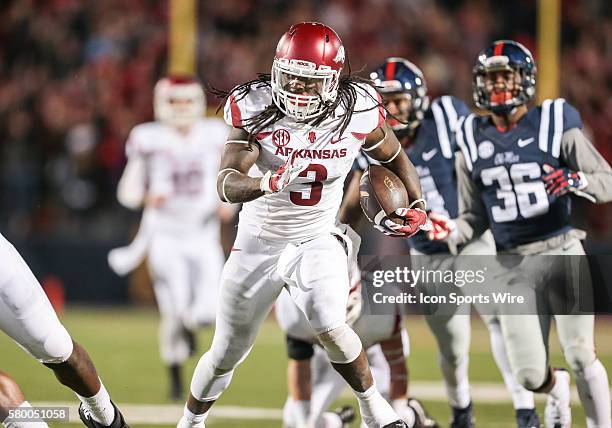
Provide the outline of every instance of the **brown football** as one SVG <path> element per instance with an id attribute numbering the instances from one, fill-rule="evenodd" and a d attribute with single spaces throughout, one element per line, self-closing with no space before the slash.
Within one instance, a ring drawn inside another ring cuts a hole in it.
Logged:
<path id="1" fill-rule="evenodd" d="M 393 219 L 395 209 L 408 207 L 409 203 L 408 195 L 405 187 L 402 181 L 391 170 L 379 165 L 370 165 L 360 180 L 360 202 L 362 209 L 369 220 L 373 223 L 377 214 L 382 210 Z"/>

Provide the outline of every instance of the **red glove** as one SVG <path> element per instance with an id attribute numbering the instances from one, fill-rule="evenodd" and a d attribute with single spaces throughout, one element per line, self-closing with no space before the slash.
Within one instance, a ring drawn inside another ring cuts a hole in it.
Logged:
<path id="1" fill-rule="evenodd" d="M 412 236 L 421 230 L 431 230 L 431 223 L 428 219 L 427 214 L 422 208 L 413 208 L 411 207 L 420 202 L 425 202 L 421 199 L 415 201 L 407 208 L 398 208 L 394 213 L 396 216 L 401 218 L 402 224 L 398 223 L 387 216 L 383 216 L 374 227 L 386 235 L 396 237 L 408 237 Z"/>
<path id="2" fill-rule="evenodd" d="M 434 241 L 443 241 L 449 238 L 452 238 L 453 233 L 456 229 L 456 225 L 454 221 L 443 215 L 432 212 L 429 213 L 429 218 L 432 224 L 432 229 L 427 232 L 427 238 Z"/>
<path id="3" fill-rule="evenodd" d="M 546 164 L 542 166 L 546 175 L 542 176 L 542 180 L 544 181 L 547 193 L 554 196 L 559 197 L 564 195 L 570 192 L 574 193 L 585 188 L 587 184 L 585 179 L 581 173 L 564 167 L 556 169 L 550 165 Z"/>
<path id="4" fill-rule="evenodd" d="M 310 162 L 310 159 L 298 159 L 296 155 L 299 151 L 295 150 L 292 154 L 282 166 L 278 168 L 276 172 L 268 171 L 262 178 L 260 184 L 260 189 L 267 194 L 280 192 L 286 187 L 293 183 L 297 178 L 308 166 Z"/>

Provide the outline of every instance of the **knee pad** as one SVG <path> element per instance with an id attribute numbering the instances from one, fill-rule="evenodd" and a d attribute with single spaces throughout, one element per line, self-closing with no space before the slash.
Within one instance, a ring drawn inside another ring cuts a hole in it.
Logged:
<path id="1" fill-rule="evenodd" d="M 66 361 L 71 355 L 73 351 L 73 343 L 71 338 L 67 331 L 62 326 L 62 329 L 57 331 L 46 339 L 44 343 L 44 348 L 48 355 L 45 359 L 45 362 L 61 363 Z"/>
<path id="2" fill-rule="evenodd" d="M 286 345 L 287 349 L 288 357 L 294 360 L 307 360 L 311 358 L 314 354 L 314 347 L 311 343 L 286 335 Z"/>
<path id="3" fill-rule="evenodd" d="M 331 362 L 341 364 L 346 364 L 356 360 L 362 350 L 362 344 L 358 335 L 346 324 L 342 325 L 324 333 L 319 334 L 318 338 L 321 344 L 325 349 Z"/>
<path id="4" fill-rule="evenodd" d="M 210 401 L 217 400 L 220 396 L 228 387 L 231 382 L 233 376 L 234 370 L 232 369 L 228 371 L 216 367 L 212 364 L 210 351 L 202 356 L 198 363 L 194 372 L 190 388 L 191 393 L 193 397 L 200 401 Z"/>
<path id="5" fill-rule="evenodd" d="M 58 322 L 58 327 L 51 328 L 41 342 L 36 352 L 29 351 L 41 362 L 47 364 L 56 364 L 65 362 L 72 355 L 73 349 L 73 343 L 69 334 L 63 326 Z"/>
<path id="6" fill-rule="evenodd" d="M 547 370 L 541 370 L 530 367 L 520 368 L 515 374 L 516 379 L 518 383 L 528 390 L 534 392 L 543 387 L 548 380 L 548 374 Z"/>
<path id="7" fill-rule="evenodd" d="M 595 361 L 596 357 L 594 349 L 590 347 L 583 345 L 572 345 L 564 348 L 564 355 L 567 362 L 570 367 L 574 372 L 579 373 L 583 372 L 585 368 Z"/>

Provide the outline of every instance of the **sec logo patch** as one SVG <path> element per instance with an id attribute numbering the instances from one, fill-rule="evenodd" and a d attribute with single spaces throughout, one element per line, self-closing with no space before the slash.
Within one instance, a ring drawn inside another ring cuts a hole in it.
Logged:
<path id="1" fill-rule="evenodd" d="M 279 129 L 275 131 L 274 132 L 272 136 L 272 141 L 275 146 L 280 147 L 284 147 L 289 144 L 290 140 L 290 134 L 287 130 L 283 129 Z"/>
<path id="2" fill-rule="evenodd" d="M 486 140 L 486 141 L 481 142 L 478 147 L 478 154 L 480 158 L 485 159 L 490 158 L 494 153 L 495 149 L 493 143 L 490 141 Z"/>

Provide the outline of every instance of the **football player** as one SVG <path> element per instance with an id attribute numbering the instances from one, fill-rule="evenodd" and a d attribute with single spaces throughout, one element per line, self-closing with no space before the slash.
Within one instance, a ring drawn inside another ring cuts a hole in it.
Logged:
<path id="1" fill-rule="evenodd" d="M 286 283 L 291 296 L 310 323 L 334 367 L 352 388 L 358 399 L 362 417 L 369 427 L 401 427 L 406 426 L 378 391 L 373 381 L 359 337 L 345 322 L 349 285 L 347 260 L 355 256 L 358 248 L 335 223 L 342 197 L 344 180 L 362 146 L 371 150 L 369 154 L 396 173 L 405 185 L 413 204 L 398 210 L 402 225 L 383 215 L 378 224 L 390 234 L 411 236 L 427 224 L 418 176 L 393 133 L 385 124 L 385 114 L 375 87 L 350 76 L 341 76 L 346 52 L 339 37 L 331 28 L 319 23 L 300 23 L 293 26 L 280 38 L 270 74 L 238 86 L 229 94 L 225 107 L 225 119 L 233 127 L 226 145 L 218 177 L 218 192 L 223 201 L 243 204 L 233 249 L 223 271 L 219 310 L 211 349 L 200 359 L 192 379 L 191 393 L 178 427 L 202 427 L 212 405 L 229 385 L 235 367 L 246 358 L 262 322 Z"/>
<path id="2" fill-rule="evenodd" d="M 73 341 L 69 334 L 59 320 L 42 288 L 25 262 L 15 248 L 0 234 L 0 260 L 2 264 L 0 271 L 0 330 L 4 332 L 35 358 L 53 371 L 59 382 L 73 390 L 80 400 L 79 415 L 86 426 L 92 428 L 110 427 L 117 428 L 127 427 L 120 410 L 112 403 L 108 393 L 98 376 L 94 365 L 86 351 L 77 343 Z"/>
<path id="3" fill-rule="evenodd" d="M 454 131 L 460 119 L 468 115 L 470 111 L 463 101 L 451 96 L 442 96 L 430 103 L 423 74 L 417 66 L 403 58 L 390 58 L 370 75 L 382 93 L 384 105 L 388 112 L 387 121 L 402 144 L 419 174 L 424 195 L 430 213 L 456 216 L 458 203 L 457 186 L 454 163 L 457 149 Z M 451 428 L 473 427 L 473 419 L 468 370 L 470 335 L 469 307 L 464 305 L 455 314 L 442 314 L 428 315 L 426 319 L 437 341 L 439 352 L 439 360 L 452 412 Z M 455 255 L 458 249 L 461 256 L 481 254 L 495 254 L 495 249 L 490 233 L 486 233 L 483 237 L 451 250 L 447 243 L 428 240 L 424 234 L 418 234 L 407 240 L 414 264 L 432 270 L 454 269 Z M 512 395 L 518 428 L 530 428 L 539 425 L 539 419 L 536 412 L 532 393 L 521 387 L 513 378 L 508 364 L 501 333 L 494 317 L 483 316 L 490 331 L 493 354 Z M 359 179 L 370 161 L 365 153 L 355 165 L 355 173 L 338 217 L 353 224 L 362 216 L 359 207 Z M 429 292 L 435 285 L 427 284 L 422 292 Z M 436 289 L 448 290 L 448 286 Z"/>
<path id="4" fill-rule="evenodd" d="M 133 210 L 145 206 L 139 232 L 130 246 L 109 253 L 109 262 L 116 272 L 125 273 L 138 265 L 146 254 L 153 280 L 154 290 L 160 313 L 159 337 L 161 358 L 168 368 L 170 378 L 169 389 L 170 399 L 183 399 L 182 365 L 195 350 L 194 335 L 198 328 L 214 323 L 219 280 L 224 259 L 220 238 L 220 215 L 225 219 L 232 219 L 216 196 L 216 175 L 223 145 L 229 129 L 220 119 L 203 117 L 206 105 L 203 87 L 194 78 L 170 76 L 157 81 L 154 91 L 154 103 L 155 121 L 138 125 L 131 131 L 125 148 L 128 161 L 118 186 L 117 196 L 121 204 Z"/>
<path id="5" fill-rule="evenodd" d="M 289 359 L 287 373 L 289 395 L 284 407 L 283 420 L 284 428 L 342 428 L 354 419 L 354 412 L 351 407 L 344 407 L 332 412 L 325 411 L 344 389 L 345 385 L 341 377 L 331 366 L 324 351 L 317 344 L 316 333 L 310 326 L 307 320 L 287 292 L 283 291 L 276 302 L 275 313 L 278 323 L 285 334 Z M 373 316 L 364 314 L 361 292 L 361 272 L 354 260 L 349 267 L 349 275 L 351 287 L 347 310 L 347 322 L 359 336 L 364 346 L 374 379 L 381 393 L 391 404 L 402 420 L 411 428 L 438 428 L 437 423 L 428 416 L 420 402 L 413 398 L 408 398 L 408 373 L 406 365 L 409 343 L 407 332 L 401 325 L 402 318 L 399 311 L 395 314 Z"/>
<path id="6" fill-rule="evenodd" d="M 455 221 L 439 216 L 434 217 L 440 232 L 437 236 L 459 244 L 477 236 L 488 227 L 494 235 L 498 255 L 516 254 L 520 263 L 508 273 L 510 283 L 521 275 L 531 280 L 540 297 L 553 293 L 546 304 L 552 307 L 561 295 L 566 279 L 563 273 L 570 259 L 562 256 L 581 256 L 585 254 L 580 241 L 586 235 L 570 226 L 571 203 L 569 195 L 583 196 L 600 204 L 612 200 L 612 170 L 581 130 L 582 124 L 578 111 L 563 99 L 545 100 L 541 106 L 529 108 L 528 104 L 535 94 L 536 65 L 530 52 L 518 42 L 502 40 L 495 42 L 480 54 L 473 72 L 473 92 L 476 105 L 490 112 L 490 116 L 469 115 L 457 128 L 457 140 L 462 152 L 458 157 L 457 171 L 460 196 L 460 216 Z M 510 363 L 515 376 L 524 387 L 537 392 L 548 392 L 545 421 L 547 427 L 569 427 L 571 423 L 569 404 L 569 374 L 560 370 L 553 371 L 548 367 L 547 342 L 551 316 L 547 315 L 501 315 L 500 320 Z M 594 315 L 554 315 L 564 357 L 574 373 L 589 427 L 611 427 L 610 395 L 606 370 L 596 356 L 593 337 Z"/>

